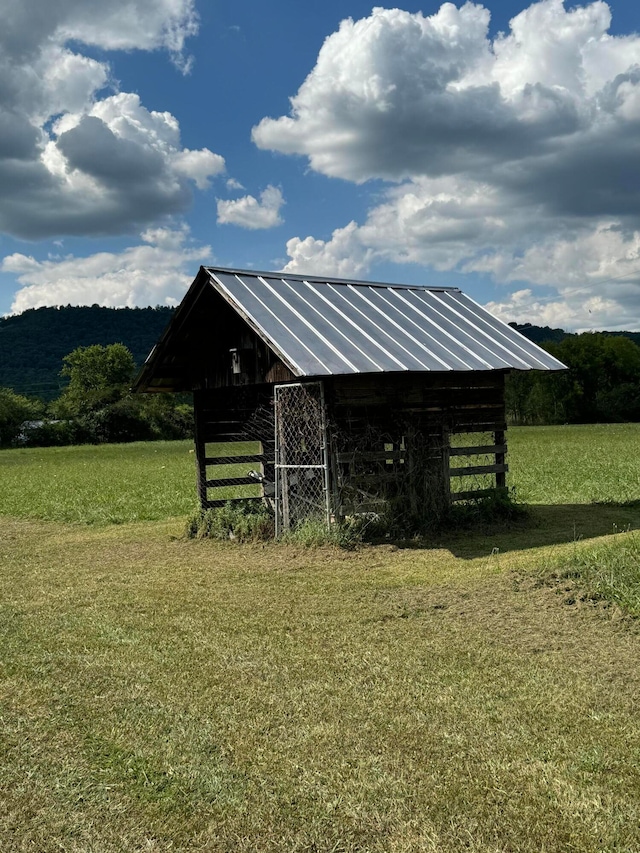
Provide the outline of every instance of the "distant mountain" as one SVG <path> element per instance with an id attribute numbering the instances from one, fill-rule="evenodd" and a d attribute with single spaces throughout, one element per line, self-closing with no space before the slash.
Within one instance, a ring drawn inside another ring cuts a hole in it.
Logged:
<path id="1" fill-rule="evenodd" d="M 165 307 L 149 308 L 106 308 L 95 305 L 91 307 L 70 307 L 29 309 L 21 314 L 0 318 L 0 387 L 8 387 L 23 395 L 37 397 L 48 401 L 57 397 L 66 383 L 60 376 L 63 358 L 77 347 L 98 344 L 105 346 L 114 343 L 123 343 L 131 350 L 137 365 L 141 366 L 171 318 L 174 309 Z M 556 328 L 511 323 L 512 326 L 536 343 L 559 342 L 571 334 Z M 611 335 L 626 336 L 640 346 L 640 332 L 606 332 Z"/>
<path id="2" fill-rule="evenodd" d="M 509 324 L 511 326 L 535 343 L 540 344 L 546 342 L 560 342 L 571 334 L 561 329 L 547 326 L 542 327 L 533 325 L 529 323 L 519 324 L 513 322 Z"/>
<path id="3" fill-rule="evenodd" d="M 532 341 L 538 344 L 546 342 L 551 342 L 558 343 L 568 337 L 572 336 L 574 333 L 567 332 L 559 328 L 552 328 L 548 326 L 540 327 L 529 323 L 519 324 L 511 322 L 509 325 L 516 329 Z M 640 345 L 640 332 L 616 331 L 604 331 L 601 333 L 610 336 L 626 337 L 637 345 Z"/>
<path id="4" fill-rule="evenodd" d="M 0 387 L 9 387 L 21 394 L 37 397 L 48 401 L 57 397 L 66 382 L 59 376 L 63 358 L 77 347 L 98 344 L 104 346 L 115 343 L 123 343 L 130 349 L 138 366 L 142 365 L 145 359 L 171 318 L 174 309 L 165 307 L 149 308 L 106 308 L 95 305 L 91 307 L 70 307 L 29 309 L 21 314 L 0 318 Z"/>

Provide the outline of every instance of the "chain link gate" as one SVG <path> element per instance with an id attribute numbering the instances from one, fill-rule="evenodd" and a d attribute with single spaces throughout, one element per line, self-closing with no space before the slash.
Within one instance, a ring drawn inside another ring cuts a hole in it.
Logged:
<path id="1" fill-rule="evenodd" d="M 322 382 L 275 385 L 274 392 L 275 426 L 275 480 L 276 536 L 293 528 L 303 520 L 316 519 L 330 525 L 329 465 L 324 398 L 324 390 Z"/>

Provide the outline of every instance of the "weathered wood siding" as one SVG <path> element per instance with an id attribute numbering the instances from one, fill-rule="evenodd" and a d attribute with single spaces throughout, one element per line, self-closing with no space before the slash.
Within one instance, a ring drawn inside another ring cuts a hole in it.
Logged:
<path id="1" fill-rule="evenodd" d="M 372 374 L 329 378 L 325 384 L 334 444 L 333 484 L 337 502 L 345 513 L 391 501 L 403 511 L 413 513 L 438 513 L 450 503 L 491 493 L 506 486 L 504 373 L 488 371 L 463 373 Z M 466 435 L 465 442 L 455 447 L 451 437 Z M 459 480 L 472 483 L 469 488 L 460 488 Z"/>
<path id="2" fill-rule="evenodd" d="M 335 376 L 324 380 L 331 453 L 331 486 L 338 514 L 374 509 L 391 500 L 411 513 L 439 512 L 452 501 L 473 498 L 506 487 L 504 374 L 496 372 L 471 372 L 451 374 L 371 374 L 355 376 Z M 270 482 L 274 477 L 273 387 L 268 383 L 198 390 L 194 394 L 196 417 L 196 453 L 199 497 L 202 507 L 221 505 L 227 498 L 218 497 L 222 488 L 233 485 L 239 498 L 255 492 L 255 482 L 247 476 L 219 477 L 220 466 L 236 463 L 261 471 Z M 260 441 L 259 452 L 249 452 L 238 442 Z M 490 474 L 491 484 L 478 488 L 478 481 L 487 479 Z M 451 438 L 465 435 L 461 444 Z"/>
<path id="3" fill-rule="evenodd" d="M 196 469 L 198 497 L 203 509 L 223 505 L 229 498 L 227 494 L 230 485 L 234 487 L 235 498 L 249 497 L 256 493 L 256 481 L 237 471 L 238 476 L 220 476 L 221 466 L 246 466 L 246 471 L 256 470 L 272 481 L 274 474 L 274 439 L 272 397 L 273 391 L 272 386 L 247 386 L 194 391 Z M 260 443 L 255 452 L 247 452 L 247 442 Z M 218 497 L 224 488 L 225 497 Z"/>

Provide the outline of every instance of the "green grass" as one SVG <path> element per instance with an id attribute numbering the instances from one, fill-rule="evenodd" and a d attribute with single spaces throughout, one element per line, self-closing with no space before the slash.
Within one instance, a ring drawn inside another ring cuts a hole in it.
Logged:
<path id="1" fill-rule="evenodd" d="M 169 538 L 177 523 L 97 528 L 0 520 L 0 559 L 2 566 L 2 740 L 0 744 L 0 846 L 3 851 L 295 851 L 606 851 L 640 849 L 640 679 L 637 671 L 640 637 L 593 609 L 566 607 L 552 589 L 522 580 L 532 554 L 461 561 L 446 551 L 409 551 L 372 548 L 353 553 L 272 545 L 243 547 Z"/>
<path id="2" fill-rule="evenodd" d="M 531 524 L 450 532 L 433 549 L 381 546 L 349 551 L 292 544 L 242 545 L 180 538 L 194 502 L 194 460 L 188 443 L 0 452 L 0 850 L 77 853 L 302 851 L 475 853 L 640 850 L 640 625 L 625 614 L 639 615 L 639 533 L 613 531 L 640 526 L 638 499 L 638 426 L 510 430 L 512 478 L 520 497 L 534 504 Z"/>
<path id="3" fill-rule="evenodd" d="M 612 424 L 608 425 L 579 425 L 509 428 L 507 435 L 509 446 L 509 484 L 515 487 L 517 499 L 525 503 L 538 504 L 584 504 L 598 502 L 624 502 L 640 500 L 640 424 Z"/>
<path id="4" fill-rule="evenodd" d="M 0 515 L 37 518 L 67 522 L 100 523 L 118 523 L 141 520 L 156 520 L 188 514 L 196 505 L 195 488 L 196 476 L 192 441 L 177 441 L 112 445 L 0 450 Z"/>
<path id="5" fill-rule="evenodd" d="M 190 514 L 195 506 L 195 465 L 192 443 L 180 441 L 116 445 L 0 450 L 0 515 L 103 524 L 143 520 L 151 521 Z M 557 427 L 517 427 L 509 430 L 509 482 L 520 502 L 542 505 L 567 505 L 640 500 L 640 424 Z M 232 476 L 237 467 L 226 466 L 220 476 Z M 216 496 L 226 498 L 231 493 L 221 488 Z M 245 465 L 238 473 L 246 475 Z"/>
<path id="6" fill-rule="evenodd" d="M 0 450 L 0 515 L 94 524 L 119 524 L 132 521 L 154 521 L 177 516 L 187 516 L 197 505 L 195 460 L 192 441 L 166 441 L 110 445 Z M 241 466 L 221 466 L 216 473 L 221 478 L 237 475 L 246 476 L 246 465 Z M 216 497 L 227 498 L 233 493 L 233 489 L 217 489 Z"/>
<path id="7" fill-rule="evenodd" d="M 555 582 L 566 592 L 569 599 L 600 601 L 619 606 L 624 612 L 636 617 L 640 616 L 640 537 L 636 531 L 628 531 L 623 536 L 595 543 L 576 543 L 571 551 L 549 560 L 542 570 L 542 576 Z"/>

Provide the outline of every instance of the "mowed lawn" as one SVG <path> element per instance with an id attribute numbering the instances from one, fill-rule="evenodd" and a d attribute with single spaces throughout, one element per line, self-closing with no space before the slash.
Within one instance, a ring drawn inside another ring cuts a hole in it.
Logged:
<path id="1" fill-rule="evenodd" d="M 268 544 L 243 546 L 181 539 L 185 515 L 193 509 L 193 456 L 186 444 L 0 452 L 0 851 L 23 851 L 408 851 L 640 851 L 640 634 L 631 613 L 638 599 L 640 464 L 640 428 L 625 426 L 510 430 L 512 481 L 521 497 L 538 505 L 531 520 L 514 528 L 454 532 L 425 548 L 366 547 L 354 552 Z M 617 598 L 618 570 L 633 568 L 625 582 L 629 599 Z M 93 494 L 100 481 L 117 505 Z M 586 594 L 601 589 L 622 607 Z"/>

